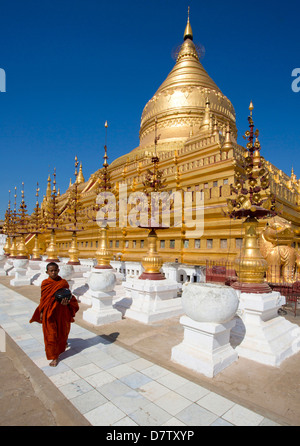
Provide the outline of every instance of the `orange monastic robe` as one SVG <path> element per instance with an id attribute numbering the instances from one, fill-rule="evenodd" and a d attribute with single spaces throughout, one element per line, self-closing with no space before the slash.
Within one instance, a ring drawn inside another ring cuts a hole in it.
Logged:
<path id="1" fill-rule="evenodd" d="M 73 295 L 68 306 L 63 305 L 55 300 L 54 295 L 56 291 L 62 288 L 69 288 L 69 285 L 67 281 L 58 276 L 57 281 L 49 278 L 43 281 L 41 285 L 41 297 L 39 306 L 36 309 L 29 323 L 35 322 L 42 323 L 44 337 L 46 356 L 48 360 L 57 359 L 61 353 L 65 351 L 66 346 L 71 324 L 74 320 L 75 313 L 79 310 L 79 306 L 75 297 Z M 42 322 L 40 318 L 42 312 Z"/>

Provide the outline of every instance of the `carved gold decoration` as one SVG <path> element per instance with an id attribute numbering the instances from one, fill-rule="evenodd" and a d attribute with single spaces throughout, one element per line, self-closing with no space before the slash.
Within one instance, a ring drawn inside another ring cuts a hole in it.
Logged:
<path id="1" fill-rule="evenodd" d="M 148 247 L 148 251 L 146 255 L 142 257 L 142 265 L 145 271 L 140 278 L 144 278 L 147 279 L 151 278 L 156 279 L 165 279 L 161 275 L 160 270 L 162 266 L 163 262 L 161 257 L 157 251 L 157 236 L 156 231 L 152 228 L 149 233 L 147 239 Z"/>
<path id="2" fill-rule="evenodd" d="M 18 235 L 17 232 L 17 219 L 16 200 L 17 195 L 16 193 L 17 189 L 15 186 L 14 201 L 14 209 L 12 213 L 11 224 L 11 231 L 12 241 L 11 245 L 9 258 L 15 258 L 17 255 L 18 254 L 17 249 L 17 240 L 16 240 Z"/>
<path id="3" fill-rule="evenodd" d="M 56 244 L 56 234 L 55 232 L 58 228 L 58 224 L 57 222 L 58 218 L 58 214 L 56 196 L 56 169 L 54 169 L 53 180 L 53 186 L 51 194 L 50 180 L 49 182 L 50 176 L 48 180 L 47 197 L 49 200 L 48 206 L 46 212 L 46 217 L 49 222 L 48 230 L 49 229 L 51 230 L 50 241 L 48 248 L 46 249 L 47 257 L 46 261 L 51 262 L 59 262 L 57 245 Z M 50 196 L 49 194 L 50 191 Z"/>
<path id="4" fill-rule="evenodd" d="M 245 133 L 245 137 L 248 141 L 244 159 L 243 170 L 236 172 L 235 181 L 235 185 L 231 190 L 237 195 L 235 199 L 227 199 L 230 218 L 240 218 L 247 217 L 244 223 L 245 229 L 245 234 L 242 252 L 240 258 L 235 259 L 236 271 L 239 280 L 231 286 L 235 288 L 244 291 L 258 293 L 271 292 L 271 289 L 265 281 L 265 274 L 268 268 L 268 264 L 261 254 L 258 243 L 258 235 L 256 230 L 259 219 L 269 217 L 275 215 L 275 198 L 270 193 L 265 200 L 260 193 L 267 190 L 269 186 L 264 160 L 260 153 L 260 144 L 258 140 L 259 130 L 254 131 L 254 125 L 252 116 L 253 105 L 251 101 L 249 109 L 251 114 L 248 118 L 250 130 Z"/>
<path id="5" fill-rule="evenodd" d="M 4 223 L 3 228 L 3 233 L 7 236 L 5 245 L 3 248 L 5 255 L 8 256 L 10 255 L 11 243 L 12 222 L 12 214 L 10 198 L 10 189 L 9 191 L 9 196 L 8 207 L 5 213 Z"/>
<path id="6" fill-rule="evenodd" d="M 112 269 L 112 266 L 110 265 L 110 261 L 112 258 L 112 253 L 108 246 L 108 229 L 107 218 L 99 229 L 98 244 L 98 249 L 95 254 L 97 261 L 95 268 L 100 269 Z M 104 161 L 97 193 L 103 192 L 107 192 L 111 190 L 110 176 L 108 171 L 107 140 L 107 131 L 108 125 L 106 120 L 105 124 L 106 134 L 105 138 L 104 155 Z M 99 209 L 98 204 L 95 209 L 97 213 Z"/>
<path id="7" fill-rule="evenodd" d="M 292 228 L 291 223 L 280 217 L 277 216 L 270 220 L 262 232 L 260 238 L 260 249 L 264 258 L 266 259 L 268 265 L 267 276 L 267 280 L 272 283 L 280 283 L 281 281 L 287 283 L 294 283 L 297 279 L 297 267 L 300 263 L 300 256 L 294 247 L 291 246 L 295 235 L 294 231 Z"/>
<path id="8" fill-rule="evenodd" d="M 50 238 L 50 242 L 47 249 L 46 248 L 47 258 L 46 262 L 59 262 L 58 255 L 58 250 L 56 244 L 56 236 L 55 229 L 52 229 L 51 232 Z"/>
<path id="9" fill-rule="evenodd" d="M 145 193 L 148 198 L 148 208 L 149 212 L 148 216 L 149 232 L 147 239 L 148 245 L 148 250 L 146 255 L 142 257 L 142 261 L 141 261 L 144 271 L 139 278 L 143 280 L 147 279 L 154 280 L 164 280 L 165 276 L 160 272 L 163 262 L 161 257 L 157 251 L 157 239 L 156 228 L 152 226 L 151 213 L 152 208 L 151 203 L 151 192 L 160 192 L 165 186 L 166 181 L 161 170 L 159 170 L 159 158 L 156 149 L 159 136 L 157 136 L 157 127 L 156 127 L 154 144 L 155 142 L 155 151 L 151 158 L 152 165 L 152 169 L 148 169 L 143 184 Z M 157 125 L 157 118 L 156 123 Z"/>
<path id="10" fill-rule="evenodd" d="M 38 202 L 39 192 L 39 186 L 37 182 L 36 195 L 37 199 L 31 223 L 32 227 L 30 232 L 35 235 L 34 243 L 34 247 L 32 251 L 32 256 L 31 260 L 37 261 L 41 260 L 41 251 L 39 239 L 39 234 L 41 233 L 40 229 L 42 225 L 41 224 L 41 210 L 39 206 L 39 200 Z"/>
<path id="11" fill-rule="evenodd" d="M 71 227 L 66 229 L 72 232 L 71 246 L 68 252 L 69 256 L 68 264 L 75 265 L 80 265 L 79 256 L 80 252 L 78 248 L 77 237 L 77 232 L 83 229 L 78 227 L 78 213 L 79 209 L 78 188 L 78 184 L 85 181 L 82 174 L 82 165 L 80 165 L 80 169 L 79 174 L 77 170 L 78 166 L 78 160 L 76 155 L 75 158 L 75 182 L 71 187 L 69 191 L 69 200 L 67 204 L 69 210 L 73 215 L 73 223 Z"/>

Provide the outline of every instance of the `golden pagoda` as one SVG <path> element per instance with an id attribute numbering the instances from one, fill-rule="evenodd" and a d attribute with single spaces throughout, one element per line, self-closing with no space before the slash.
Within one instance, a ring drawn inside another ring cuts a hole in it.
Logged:
<path id="1" fill-rule="evenodd" d="M 192 207 L 196 207 L 196 197 L 200 196 L 204 204 L 204 232 L 200 234 L 190 229 L 192 222 L 183 217 L 181 225 L 170 225 L 169 229 L 157 229 L 158 245 L 157 250 L 162 262 L 178 262 L 195 265 L 204 265 L 207 260 L 216 261 L 224 260 L 232 262 L 241 251 L 244 234 L 241 220 L 228 218 L 227 200 L 232 196 L 232 187 L 235 183 L 237 171 L 242 171 L 247 149 L 237 143 L 236 117 L 234 107 L 206 71 L 199 59 L 197 48 L 193 40 L 193 31 L 188 17 L 182 44 L 178 52 L 176 63 L 169 74 L 143 109 L 139 134 L 140 142 L 138 147 L 114 160 L 107 167 L 112 190 L 125 194 L 143 192 L 143 186 L 155 150 L 160 162 L 159 167 L 166 182 L 164 190 L 171 194 L 176 191 L 190 192 Z M 96 252 L 100 249 L 98 237 L 99 228 L 94 220 L 88 217 L 94 208 L 101 179 L 101 168 L 84 180 L 81 169 L 77 179 L 77 189 L 81 210 L 78 221 L 85 229 L 78 234 L 77 244 L 80 258 L 96 258 Z M 110 225 L 107 233 L 109 250 L 112 257 L 120 258 L 124 261 L 135 261 L 140 262 L 147 253 L 147 240 L 148 230 L 129 224 L 124 207 L 120 211 L 121 203 L 120 196 L 116 208 L 116 225 Z M 296 179 L 294 173 L 291 178 L 265 159 L 265 167 L 269 173 L 269 189 L 281 210 L 281 217 L 289 221 L 294 231 L 295 236 L 293 242 L 296 249 L 300 247 L 300 181 Z M 69 234 L 62 226 L 57 234 L 56 245 L 60 256 L 68 256 L 68 251 L 71 243 Z M 57 196 L 57 209 L 63 210 L 68 200 L 68 191 Z M 258 233 L 265 227 L 266 221 L 258 221 Z M 49 186 L 45 201 L 50 200 L 51 190 Z M 44 233 L 44 241 L 49 244 L 49 234 Z M 155 130 L 159 137 L 155 140 Z"/>

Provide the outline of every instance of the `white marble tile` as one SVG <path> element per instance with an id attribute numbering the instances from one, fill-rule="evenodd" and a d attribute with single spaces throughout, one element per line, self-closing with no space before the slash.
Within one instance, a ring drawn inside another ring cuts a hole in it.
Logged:
<path id="1" fill-rule="evenodd" d="M 124 349 L 122 349 L 124 350 L 116 353 L 112 353 L 112 356 L 119 361 L 123 363 L 131 362 L 132 361 L 139 358 L 137 355 L 131 352 Z"/>
<path id="2" fill-rule="evenodd" d="M 114 381 L 108 383 L 101 386 L 102 387 L 97 387 L 97 391 L 104 395 L 108 400 L 112 401 L 116 398 L 125 394 L 132 390 L 130 387 L 118 380 L 114 380 Z"/>
<path id="3" fill-rule="evenodd" d="M 111 374 L 117 378 L 121 378 L 125 376 L 129 375 L 135 372 L 136 370 L 126 364 L 121 364 L 114 367 L 108 369 L 107 372 Z"/>
<path id="4" fill-rule="evenodd" d="M 136 389 L 140 387 L 150 381 L 151 381 L 151 378 L 148 377 L 137 371 L 133 373 L 120 378 L 120 380 L 126 384 L 130 387 L 134 389 Z"/>
<path id="5" fill-rule="evenodd" d="M 153 380 L 152 380 L 147 383 L 143 385 L 138 389 L 140 393 L 151 401 L 154 401 L 169 392 L 170 392 L 170 389 L 159 383 Z"/>
<path id="6" fill-rule="evenodd" d="M 157 381 L 172 390 L 176 390 L 179 387 L 189 382 L 188 380 L 180 376 L 175 374 L 176 373 L 169 372 L 169 373 L 159 378 L 157 378 Z"/>
<path id="7" fill-rule="evenodd" d="M 76 381 L 80 379 L 79 375 L 78 375 L 71 370 L 70 370 L 57 374 L 53 375 L 49 377 L 52 382 L 58 387 L 62 386 L 69 383 Z"/>
<path id="8" fill-rule="evenodd" d="M 45 356 L 44 354 L 43 356 L 35 359 L 33 359 L 33 362 L 40 368 L 47 367 L 49 363 L 49 362 Z"/>
<path id="9" fill-rule="evenodd" d="M 70 402 L 80 411 L 80 413 L 84 414 L 108 402 L 108 400 L 101 394 L 95 389 L 93 389 L 71 399 L 70 398 Z"/>
<path id="10" fill-rule="evenodd" d="M 189 382 L 185 384 L 176 388 L 176 392 L 179 394 L 192 401 L 195 402 L 201 398 L 209 393 L 210 393 L 210 391 L 197 384 L 193 382 Z"/>
<path id="11" fill-rule="evenodd" d="M 176 414 L 176 418 L 183 422 L 188 426 L 210 426 L 218 417 L 218 416 L 194 403 L 184 409 L 180 412 Z"/>
<path id="12" fill-rule="evenodd" d="M 90 423 L 94 426 L 110 426 L 125 417 L 125 413 L 123 412 L 110 402 L 108 402 L 86 413 L 85 412 L 85 416 Z"/>
<path id="13" fill-rule="evenodd" d="M 92 363 L 87 363 L 89 364 L 82 365 L 78 367 L 73 368 L 74 372 L 76 373 L 83 378 L 93 375 L 102 371 L 101 368 L 96 365 Z"/>
<path id="14" fill-rule="evenodd" d="M 224 419 L 237 426 L 257 426 L 263 421 L 264 417 L 244 407 L 237 404 L 235 404 L 232 408 L 227 411 L 222 417 Z"/>
<path id="15" fill-rule="evenodd" d="M 143 369 L 143 373 L 153 379 L 157 379 L 169 374 L 170 372 L 166 369 L 162 367 L 155 364 L 145 369 Z"/>
<path id="16" fill-rule="evenodd" d="M 138 410 L 130 414 L 130 418 L 134 420 L 138 425 L 143 426 L 160 426 L 169 420 L 172 416 L 154 403 L 151 402 Z"/>
<path id="17" fill-rule="evenodd" d="M 58 375 L 71 370 L 67 365 L 60 361 L 56 367 L 52 367 L 49 365 L 51 361 L 52 360 L 46 360 L 48 361 L 48 365 L 46 367 L 42 367 L 42 371 L 49 377 L 56 375 Z M 79 380 L 80 377 L 77 375 Z"/>
<path id="18" fill-rule="evenodd" d="M 197 404 L 216 414 L 220 417 L 231 408 L 233 407 L 235 403 L 215 393 L 211 392 L 209 392 L 209 393 L 197 401 Z"/>
<path id="19" fill-rule="evenodd" d="M 235 426 L 222 418 L 217 418 L 210 426 L 214 427 L 219 426 L 225 426 L 223 427 L 228 426 Z"/>
<path id="20" fill-rule="evenodd" d="M 112 400 L 113 404 L 115 405 L 127 415 L 128 415 L 137 410 L 139 410 L 143 407 L 149 404 L 149 400 L 145 398 L 138 392 L 132 389 L 130 389 L 130 391 L 120 396 L 116 397 Z"/>
<path id="21" fill-rule="evenodd" d="M 186 424 L 174 417 L 171 418 L 166 422 L 161 425 L 163 426 L 186 426 Z"/>
<path id="22" fill-rule="evenodd" d="M 143 358 L 140 358 L 136 359 L 126 364 L 136 370 L 141 371 L 150 367 L 154 365 L 153 362 L 151 362 Z"/>
<path id="23" fill-rule="evenodd" d="M 101 371 L 101 372 L 94 374 L 90 376 L 86 377 L 86 381 L 94 387 L 96 387 L 94 388 L 100 387 L 107 383 L 114 381 L 116 378 L 105 371 Z"/>
<path id="24" fill-rule="evenodd" d="M 121 362 L 109 355 L 103 352 L 101 357 L 95 358 L 97 359 L 92 359 L 93 364 L 94 363 L 102 369 L 105 370 L 107 370 L 111 368 L 121 364 Z"/>
<path id="25" fill-rule="evenodd" d="M 169 392 L 165 394 L 159 398 L 155 400 L 155 404 L 162 408 L 167 412 L 174 416 L 179 412 L 181 411 L 192 404 L 191 401 L 185 398 L 177 393 L 173 391 L 169 391 Z"/>
<path id="26" fill-rule="evenodd" d="M 65 364 L 70 368 L 74 369 L 81 366 L 89 364 L 91 364 L 91 363 L 88 358 L 87 359 L 84 355 L 78 354 L 73 354 L 70 356 L 66 357 L 60 361 Z M 61 357 L 63 356 L 62 354 Z"/>
<path id="27" fill-rule="evenodd" d="M 126 416 L 115 423 L 111 425 L 113 426 L 138 426 L 132 419 L 127 416 Z"/>
<path id="28" fill-rule="evenodd" d="M 87 383 L 84 379 L 79 379 L 79 380 L 60 386 L 59 389 L 64 395 L 67 399 L 75 398 L 76 397 L 83 394 L 93 390 L 93 387 Z"/>

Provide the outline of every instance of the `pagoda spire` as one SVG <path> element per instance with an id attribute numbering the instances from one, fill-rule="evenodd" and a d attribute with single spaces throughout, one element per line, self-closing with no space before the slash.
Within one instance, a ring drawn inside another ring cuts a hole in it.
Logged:
<path id="1" fill-rule="evenodd" d="M 190 12 L 190 7 L 188 7 L 188 18 L 186 27 L 184 33 L 184 39 L 185 41 L 188 37 L 191 40 L 193 40 L 193 35 L 192 28 L 190 24 L 189 16 Z"/>
<path id="2" fill-rule="evenodd" d="M 49 174 L 47 182 L 47 186 L 46 195 L 47 199 L 51 199 L 51 179 L 50 174 Z"/>
<path id="3" fill-rule="evenodd" d="M 77 176 L 76 182 L 77 184 L 84 183 L 85 181 L 82 170 L 82 163 L 80 163 L 79 172 Z"/>

